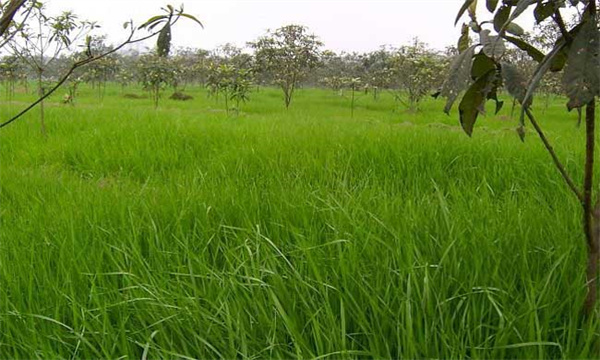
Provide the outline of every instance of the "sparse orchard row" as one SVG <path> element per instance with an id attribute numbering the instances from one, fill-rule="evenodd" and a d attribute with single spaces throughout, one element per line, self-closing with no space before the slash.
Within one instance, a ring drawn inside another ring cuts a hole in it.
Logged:
<path id="1" fill-rule="evenodd" d="M 88 83 L 97 88 L 99 100 L 102 100 L 107 82 L 117 82 L 121 84 L 124 92 L 134 83 L 140 83 L 153 99 L 156 107 L 165 90 L 184 93 L 189 84 L 209 87 L 216 101 L 221 101 L 227 110 L 232 103 L 237 108 L 250 99 L 249 94 L 263 86 L 275 85 L 282 89 L 283 104 L 290 107 L 296 88 L 326 86 L 345 96 L 351 113 L 360 99 L 358 92 L 371 95 L 375 100 L 383 92 L 392 93 L 399 107 L 417 111 L 421 101 L 441 86 L 456 48 L 450 47 L 443 52 L 432 49 L 417 39 L 409 44 L 398 47 L 382 46 L 379 50 L 369 53 L 337 53 L 322 49 L 323 44 L 305 27 L 290 24 L 248 44 L 250 52 L 229 43 L 210 51 L 199 49 L 181 48 L 171 49 L 161 57 L 158 52 L 147 54 L 117 52 L 76 71 L 73 77 L 76 81 Z M 26 79 L 35 76 L 15 56 L 6 56 L 1 61 L 0 76 L 3 82 L 10 85 L 5 88 L 6 95 L 9 99 L 16 83 L 28 86 Z M 50 84 L 61 75 L 72 61 L 85 58 L 85 52 L 77 52 L 72 55 L 58 57 L 43 75 L 42 80 Z M 90 45 L 91 52 L 99 53 L 111 50 L 111 46 L 106 44 L 104 36 L 92 35 Z M 562 93 L 553 76 L 542 81 L 544 91 L 548 96 Z M 519 62 L 521 69 L 534 67 L 533 61 L 521 56 L 519 51 L 511 50 L 507 55 Z M 67 99 L 75 99 L 76 93 L 67 85 L 63 94 Z M 307 56 L 303 58 L 292 55 L 294 50 Z M 218 96 L 227 88 L 227 96 Z M 346 90 L 350 91 L 350 96 L 346 97 Z"/>

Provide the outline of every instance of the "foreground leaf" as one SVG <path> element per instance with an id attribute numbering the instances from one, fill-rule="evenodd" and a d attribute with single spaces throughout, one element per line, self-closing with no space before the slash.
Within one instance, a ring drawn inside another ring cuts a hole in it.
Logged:
<path id="1" fill-rule="evenodd" d="M 511 7 L 507 5 L 503 5 L 496 14 L 493 21 L 494 24 L 494 28 L 496 32 L 500 32 L 505 23 L 508 21 L 511 11 Z"/>
<path id="2" fill-rule="evenodd" d="M 474 83 L 471 86 L 464 95 L 459 107 L 460 122 L 463 129 L 468 136 L 472 136 L 473 129 L 480 112 L 483 112 L 485 102 L 487 98 L 488 92 L 490 89 L 490 83 L 494 80 L 495 69 L 480 78 Z"/>
<path id="3" fill-rule="evenodd" d="M 471 66 L 476 46 L 471 46 L 462 53 L 456 56 L 451 65 L 448 79 L 445 81 L 439 94 L 447 99 L 447 103 L 443 111 L 448 114 L 459 95 L 471 82 Z"/>
<path id="4" fill-rule="evenodd" d="M 488 56 L 492 58 L 497 59 L 503 56 L 506 50 L 506 47 L 502 38 L 498 36 L 489 36 L 490 30 L 485 30 L 480 33 L 480 41 L 483 46 L 483 52 Z"/>
<path id="5" fill-rule="evenodd" d="M 497 0 L 487 0 L 486 2 L 486 6 L 489 12 L 493 13 L 495 11 L 499 1 Z"/>
<path id="6" fill-rule="evenodd" d="M 526 94 L 523 100 L 523 103 L 527 103 L 532 100 L 533 95 L 539 85 L 540 82 L 543 77 L 550 69 L 554 60 L 559 53 L 567 46 L 565 41 L 558 41 L 553 50 L 545 56 L 536 69 L 529 82 Z M 521 118 L 524 118 L 525 108 L 524 106 L 521 113 Z"/>
<path id="7" fill-rule="evenodd" d="M 595 17 L 589 16 L 574 39 L 568 54 L 567 64 L 564 72 L 563 81 L 569 101 L 567 105 L 568 109 L 579 108 L 584 106 L 600 94 L 600 70 L 599 55 L 600 35 L 596 24 Z"/>
<path id="8" fill-rule="evenodd" d="M 508 36 L 504 36 L 504 39 L 509 42 L 516 46 L 520 49 L 524 51 L 534 60 L 539 63 L 544 59 L 544 54 L 539 50 L 532 45 L 518 38 Z"/>
<path id="9" fill-rule="evenodd" d="M 527 85 L 528 83 L 526 77 L 520 72 L 516 66 L 509 63 L 502 63 L 502 73 L 506 89 L 510 95 L 526 107 L 529 107 L 531 104 L 531 99 L 529 99 L 528 103 L 524 104 L 525 99 L 527 92 Z"/>
<path id="10" fill-rule="evenodd" d="M 467 24 L 463 24 L 461 30 L 461 37 L 459 38 L 458 45 L 458 49 L 459 53 L 461 53 L 465 51 L 470 45 L 469 31 L 469 27 Z"/>
<path id="11" fill-rule="evenodd" d="M 455 26 L 459 21 L 460 19 L 464 14 L 476 0 L 465 0 L 461 8 L 458 13 L 455 22 Z"/>
<path id="12" fill-rule="evenodd" d="M 533 5 L 539 2 L 539 0 L 519 0 L 519 1 L 516 6 L 515 9 L 505 22 L 503 25 L 503 29 L 506 29 L 509 24 L 511 23 L 519 17 L 522 13 L 526 11 L 528 7 Z"/>

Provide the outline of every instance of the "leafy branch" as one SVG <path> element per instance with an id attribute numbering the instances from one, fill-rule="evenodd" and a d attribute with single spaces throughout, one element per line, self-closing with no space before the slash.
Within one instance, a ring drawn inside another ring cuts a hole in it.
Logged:
<path id="1" fill-rule="evenodd" d="M 89 64 L 104 58 L 120 50 L 126 46 L 137 43 L 142 42 L 155 37 L 159 35 L 162 29 L 140 37 L 136 37 L 137 31 L 141 29 L 145 29 L 148 25 L 148 21 L 137 28 L 134 25 L 132 19 L 123 25 L 124 29 L 130 29 L 129 37 L 125 40 L 115 47 L 102 53 L 94 54 L 90 51 L 87 52 L 87 57 L 81 60 L 74 62 L 71 66 L 55 84 L 55 85 L 45 92 L 36 100 L 12 117 L 4 122 L 0 123 L 0 128 L 4 128 L 20 118 L 29 111 L 42 102 L 62 86 L 76 70 Z M 183 5 L 177 10 L 168 4 L 166 9 L 169 13 L 167 21 L 160 22 L 164 26 L 172 26 L 176 24 L 181 17 L 187 18 L 193 20 L 201 25 L 201 23 L 194 16 L 184 13 Z"/>

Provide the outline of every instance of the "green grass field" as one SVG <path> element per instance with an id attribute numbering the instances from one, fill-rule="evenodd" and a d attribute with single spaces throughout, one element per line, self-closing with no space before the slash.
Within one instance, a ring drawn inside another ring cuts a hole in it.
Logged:
<path id="1" fill-rule="evenodd" d="M 428 99 L 417 114 L 396 108 L 389 94 L 376 101 L 367 95 L 359 100 L 354 118 L 350 117 L 349 101 L 325 90 L 301 90 L 287 112 L 278 90 L 261 89 L 237 116 L 229 116 L 202 90 L 189 90 L 196 99 L 187 103 L 164 99 L 156 111 L 149 100 L 124 99 L 115 85 L 100 102 L 92 89 L 84 88 L 75 106 L 59 105 L 60 95 L 47 103 L 48 137 L 41 136 L 37 110 L 0 132 L 0 358 L 111 358 L 115 359 L 200 358 L 314 358 L 323 359 L 420 358 L 443 359 L 484 358 L 596 358 L 599 350 L 600 322 L 583 320 L 580 311 L 585 295 L 586 244 L 581 231 L 579 207 L 533 131 L 522 144 L 514 131 L 516 121 L 509 121 L 510 105 L 500 115 L 481 118 L 471 139 L 460 130 L 457 115 L 445 116 L 442 102 Z M 584 130 L 575 128 L 576 115 L 565 112 L 564 101 L 555 100 L 545 112 L 539 105 L 536 112 L 560 155 L 579 182 L 582 178 Z M 21 94 L 12 105 L 3 102 L 0 113 L 4 120 L 33 97 Z"/>

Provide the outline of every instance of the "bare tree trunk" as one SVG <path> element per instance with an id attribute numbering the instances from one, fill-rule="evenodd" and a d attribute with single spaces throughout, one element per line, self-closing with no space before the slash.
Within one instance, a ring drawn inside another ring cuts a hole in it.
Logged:
<path id="1" fill-rule="evenodd" d="M 595 99 L 586 105 L 586 155 L 583 209 L 584 207 L 584 229 L 586 237 L 588 250 L 588 260 L 586 276 L 588 292 L 584 304 L 584 311 L 587 316 L 591 316 L 594 311 L 598 295 L 598 289 L 597 285 L 598 281 L 598 266 L 600 259 L 600 203 L 597 202 L 594 210 L 591 204 L 592 196 L 594 156 L 595 138 Z"/>
<path id="2" fill-rule="evenodd" d="M 290 108 L 290 104 L 292 101 L 292 93 L 291 86 L 287 84 L 286 85 L 284 89 L 285 102 L 285 106 L 286 110 Z"/>
<path id="3" fill-rule="evenodd" d="M 354 116 L 355 98 L 355 88 L 356 87 L 352 86 L 351 103 L 351 118 L 355 117 Z"/>
<path id="4" fill-rule="evenodd" d="M 48 135 L 47 134 L 45 120 L 44 101 L 40 101 L 40 111 L 41 131 L 44 136 Z M 44 92 L 42 77 L 42 73 L 41 69 L 39 70 L 38 71 L 38 92 L 40 97 L 42 97 L 45 95 Z"/>
<path id="5" fill-rule="evenodd" d="M 593 222 L 594 220 L 592 235 L 592 242 L 588 244 L 588 261 L 586 275 L 587 286 L 588 292 L 585 300 L 584 307 L 585 314 L 590 318 L 593 314 L 596 306 L 598 295 L 598 275 L 600 260 L 600 204 L 597 204 L 593 215 Z"/>

